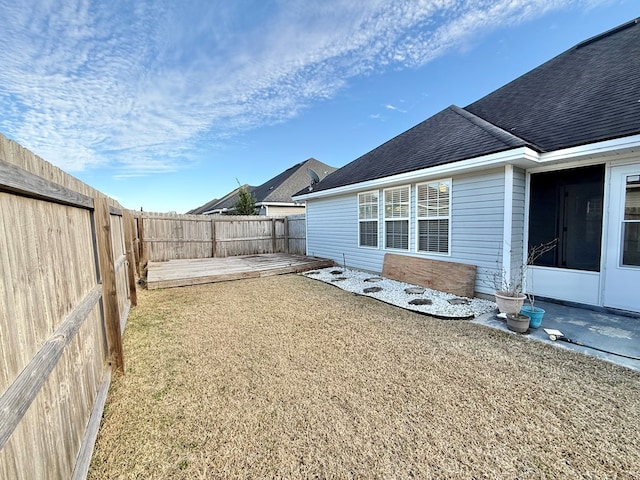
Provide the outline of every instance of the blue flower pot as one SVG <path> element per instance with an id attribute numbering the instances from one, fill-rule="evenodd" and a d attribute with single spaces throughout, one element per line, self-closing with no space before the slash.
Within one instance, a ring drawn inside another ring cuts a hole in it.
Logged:
<path id="1" fill-rule="evenodd" d="M 541 326 L 545 310 L 539 307 L 523 306 L 520 311 L 522 313 L 530 317 L 530 328 L 538 328 Z"/>

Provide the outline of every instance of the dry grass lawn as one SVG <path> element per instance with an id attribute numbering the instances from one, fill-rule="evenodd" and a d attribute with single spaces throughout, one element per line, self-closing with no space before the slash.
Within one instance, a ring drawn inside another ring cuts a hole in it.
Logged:
<path id="1" fill-rule="evenodd" d="M 640 478 L 640 374 L 584 356 L 466 322 L 436 320 L 353 294 L 302 276 L 288 275 L 184 288 L 139 292 L 139 304 L 131 313 L 125 336 L 126 375 L 114 377 L 90 471 L 89 479 L 146 478 L 249 478 Z"/>

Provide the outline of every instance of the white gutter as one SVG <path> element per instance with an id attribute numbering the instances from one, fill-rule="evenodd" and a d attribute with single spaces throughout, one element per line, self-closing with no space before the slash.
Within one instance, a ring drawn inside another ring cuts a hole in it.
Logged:
<path id="1" fill-rule="evenodd" d="M 540 164 L 550 163 L 554 162 L 574 160 L 579 158 L 612 155 L 618 155 L 622 153 L 628 153 L 636 151 L 640 151 L 640 134 L 610 140 L 582 145 L 540 154 L 538 160 Z"/>
<path id="2" fill-rule="evenodd" d="M 417 180 L 423 180 L 427 177 L 441 177 L 467 171 L 483 169 L 516 162 L 538 163 L 539 153 L 528 147 L 519 147 L 514 149 L 464 160 L 413 171 L 354 184 L 296 196 L 295 199 L 303 200 L 331 196 L 387 186 L 394 184 L 412 183 Z"/>
<path id="3" fill-rule="evenodd" d="M 255 204 L 257 205 L 255 206 L 280 206 L 299 207 L 305 207 L 304 203 L 298 202 L 259 202 Z"/>

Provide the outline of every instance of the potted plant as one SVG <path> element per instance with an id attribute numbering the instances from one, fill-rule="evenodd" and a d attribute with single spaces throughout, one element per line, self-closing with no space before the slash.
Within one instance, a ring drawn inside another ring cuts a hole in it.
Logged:
<path id="1" fill-rule="evenodd" d="M 518 312 L 516 313 L 506 313 L 507 324 L 508 328 L 513 331 L 520 333 L 526 333 L 530 325 L 530 318 L 528 315 Z"/>
<path id="2" fill-rule="evenodd" d="M 495 289 L 494 296 L 500 313 L 505 314 L 511 314 L 520 313 L 525 301 L 527 297 L 524 292 L 528 265 L 532 265 L 538 258 L 555 247 L 557 243 L 557 238 L 550 242 L 531 247 L 528 253 L 526 261 L 508 275 L 504 268 L 495 273 L 493 277 L 493 284 Z M 534 299 L 532 292 L 529 298 L 532 310 L 537 310 L 533 307 Z"/>
<path id="3" fill-rule="evenodd" d="M 545 310 L 539 307 L 535 307 L 535 296 L 531 289 L 528 289 L 526 296 L 529 302 L 529 305 L 522 306 L 520 312 L 530 317 L 530 328 L 538 328 L 541 326 Z M 536 259 L 557 246 L 557 238 L 549 242 L 532 247 L 529 251 L 527 259 L 527 265 L 533 265 Z"/>
<path id="4" fill-rule="evenodd" d="M 526 298 L 523 292 L 524 278 L 524 270 L 521 268 L 508 277 L 506 270 L 502 269 L 494 275 L 494 284 L 495 290 L 494 294 L 496 303 L 501 314 L 515 314 L 520 312 Z"/>

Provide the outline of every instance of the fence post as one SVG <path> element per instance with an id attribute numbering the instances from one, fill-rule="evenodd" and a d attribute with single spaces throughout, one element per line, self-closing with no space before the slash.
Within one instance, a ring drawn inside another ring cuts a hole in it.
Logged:
<path id="1" fill-rule="evenodd" d="M 271 222 L 271 227 L 272 233 L 271 231 L 272 241 L 272 252 L 270 253 L 276 253 L 277 251 L 276 227 L 276 219 L 272 217 Z"/>
<path id="2" fill-rule="evenodd" d="M 134 266 L 136 260 L 133 249 L 134 241 L 133 217 L 130 211 L 123 209 L 123 215 L 122 219 L 123 223 L 125 240 L 125 251 L 128 265 L 127 267 L 129 286 L 129 295 L 130 301 L 133 306 L 137 305 L 137 295 Z"/>
<path id="3" fill-rule="evenodd" d="M 133 247 L 134 249 L 135 271 L 139 277 L 141 276 L 140 267 L 140 253 L 141 245 L 139 233 L 139 218 L 137 217 L 131 212 L 132 231 L 134 235 L 133 239 L 134 243 Z"/>
<path id="4" fill-rule="evenodd" d="M 95 209 L 94 214 L 95 228 L 99 259 L 104 321 L 110 361 L 113 370 L 124 373 L 124 362 L 117 293 L 113 248 L 111 242 L 111 222 L 109 208 L 106 197 L 96 197 L 94 201 Z"/>
<path id="5" fill-rule="evenodd" d="M 147 261 L 147 247 L 145 243 L 144 236 L 144 214 L 145 213 L 141 212 L 138 218 L 138 233 L 140 245 L 140 263 L 143 268 Z"/>
<path id="6" fill-rule="evenodd" d="M 284 231 L 285 253 L 289 254 L 290 252 L 289 239 L 289 230 L 288 217 L 284 217 Z"/>
<path id="7" fill-rule="evenodd" d="M 214 217 L 212 216 L 211 222 L 212 226 L 212 258 L 216 258 L 216 222 Z"/>

